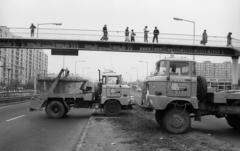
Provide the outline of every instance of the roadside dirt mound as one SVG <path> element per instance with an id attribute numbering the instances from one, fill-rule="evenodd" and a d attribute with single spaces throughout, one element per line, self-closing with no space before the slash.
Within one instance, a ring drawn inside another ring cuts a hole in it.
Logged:
<path id="1" fill-rule="evenodd" d="M 170 134 L 166 132 L 156 123 L 154 118 L 153 113 L 144 112 L 137 106 L 132 110 L 126 110 L 122 111 L 118 117 L 107 117 L 102 113 L 98 111 L 93 114 L 89 129 L 86 137 L 83 144 L 83 150 L 86 151 L 98 150 L 99 151 L 164 151 L 239 151 L 240 149 L 236 148 L 232 145 L 226 143 L 206 134 L 200 132 L 192 129 L 186 134 L 176 135 Z"/>

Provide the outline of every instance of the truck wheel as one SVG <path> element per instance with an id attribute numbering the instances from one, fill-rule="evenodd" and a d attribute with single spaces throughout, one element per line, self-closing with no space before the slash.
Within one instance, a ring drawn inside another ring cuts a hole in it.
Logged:
<path id="1" fill-rule="evenodd" d="M 207 93 L 207 82 L 205 77 L 201 76 L 197 76 L 197 97 L 199 101 L 204 101 L 206 97 Z"/>
<path id="2" fill-rule="evenodd" d="M 64 115 L 65 111 L 65 108 L 63 104 L 59 101 L 50 101 L 52 102 L 48 103 L 46 110 L 46 112 L 48 115 L 49 116 L 52 118 L 60 118 Z"/>
<path id="3" fill-rule="evenodd" d="M 156 122 L 161 126 L 163 126 L 163 118 L 164 112 L 159 110 L 156 110 L 155 115 Z"/>
<path id="4" fill-rule="evenodd" d="M 235 129 L 240 130 L 240 121 L 239 123 L 240 119 L 240 116 L 238 115 L 227 115 L 226 118 L 228 124 Z"/>
<path id="5" fill-rule="evenodd" d="M 118 102 L 116 101 L 108 101 L 104 106 L 104 113 L 108 116 L 117 116 L 120 112 L 121 108 Z"/>
<path id="6" fill-rule="evenodd" d="M 186 132 L 190 127 L 191 125 L 191 120 L 189 115 L 188 112 L 183 110 L 183 109 L 174 108 L 167 110 L 163 117 L 163 126 L 165 130 L 169 132 L 174 134 L 178 134 Z"/>

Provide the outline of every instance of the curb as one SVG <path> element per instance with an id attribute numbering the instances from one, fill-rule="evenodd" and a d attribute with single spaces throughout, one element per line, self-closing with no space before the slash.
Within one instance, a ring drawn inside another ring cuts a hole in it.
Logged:
<path id="1" fill-rule="evenodd" d="M 92 120 L 92 115 L 95 111 L 95 108 L 92 113 L 86 126 L 81 136 L 80 141 L 79 141 L 75 150 L 76 151 L 81 151 L 85 137 L 87 133 L 89 126 Z"/>

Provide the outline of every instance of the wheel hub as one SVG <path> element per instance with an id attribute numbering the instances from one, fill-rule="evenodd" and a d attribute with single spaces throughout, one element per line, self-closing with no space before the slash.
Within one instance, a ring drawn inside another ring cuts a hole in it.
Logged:
<path id="1" fill-rule="evenodd" d="M 177 114 L 172 115 L 169 119 L 171 120 L 169 122 L 171 126 L 175 128 L 179 128 L 183 126 L 184 124 L 184 118 Z"/>
<path id="2" fill-rule="evenodd" d="M 52 108 L 52 110 L 54 113 L 58 113 L 60 111 L 59 107 L 55 106 Z"/>
<path id="3" fill-rule="evenodd" d="M 115 105 L 111 105 L 113 104 L 109 105 L 108 111 L 112 113 L 115 112 L 116 108 Z"/>

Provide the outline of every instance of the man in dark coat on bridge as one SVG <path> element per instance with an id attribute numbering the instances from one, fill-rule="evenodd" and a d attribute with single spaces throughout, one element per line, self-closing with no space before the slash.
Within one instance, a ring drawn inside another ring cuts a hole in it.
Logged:
<path id="1" fill-rule="evenodd" d="M 108 38 L 107 26 L 106 24 L 103 28 L 103 37 L 99 40 L 106 40 L 107 42 Z"/>
<path id="2" fill-rule="evenodd" d="M 155 38 L 157 43 L 158 43 L 158 39 L 159 31 L 156 26 L 155 29 L 153 32 L 154 36 L 153 39 L 153 44 L 154 42 Z"/>
<path id="3" fill-rule="evenodd" d="M 30 27 L 31 31 L 31 37 L 34 37 L 34 31 L 36 27 L 37 26 L 34 26 L 33 22 Z"/>

